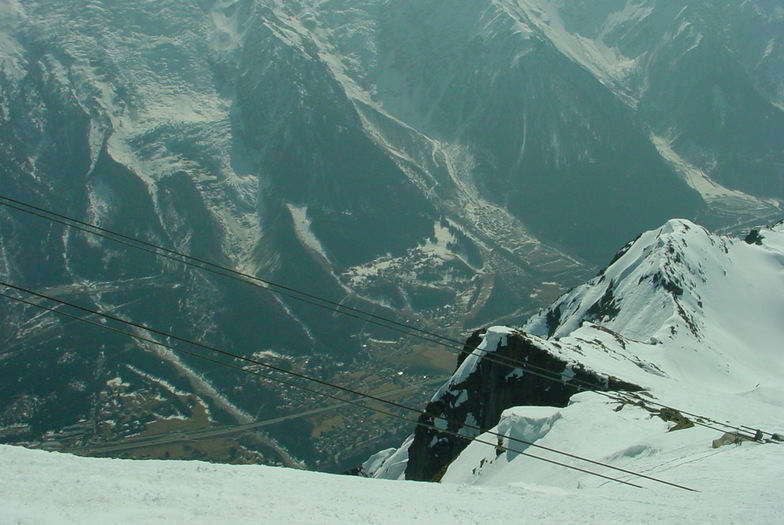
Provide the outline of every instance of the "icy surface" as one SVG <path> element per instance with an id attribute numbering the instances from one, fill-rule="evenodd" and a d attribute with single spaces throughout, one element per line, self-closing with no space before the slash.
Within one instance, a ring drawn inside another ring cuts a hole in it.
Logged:
<path id="1" fill-rule="evenodd" d="M 408 460 L 408 450 L 413 440 L 413 434 L 406 439 L 401 447 L 397 449 L 392 448 L 378 453 L 369 458 L 362 466 L 363 475 L 370 477 L 377 477 L 381 479 L 396 480 L 406 479 L 404 475 Z"/>

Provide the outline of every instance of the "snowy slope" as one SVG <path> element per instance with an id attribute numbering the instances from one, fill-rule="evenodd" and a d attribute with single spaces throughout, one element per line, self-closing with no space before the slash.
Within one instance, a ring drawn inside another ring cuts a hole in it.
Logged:
<path id="1" fill-rule="evenodd" d="M 623 249 L 610 266 L 589 282 L 572 290 L 526 324 L 521 334 L 507 327 L 493 327 L 485 333 L 481 344 L 434 397 L 433 401 L 463 396 L 487 397 L 487 392 L 466 392 L 466 379 L 475 373 L 484 357 L 510 347 L 511 338 L 522 339 L 564 364 L 561 382 L 568 382 L 578 367 L 643 387 L 645 392 L 631 396 L 606 396 L 590 392 L 574 395 L 565 407 L 520 406 L 504 412 L 493 431 L 639 472 L 672 474 L 670 466 L 691 463 L 711 454 L 711 442 L 736 429 L 751 437 L 757 428 L 766 433 L 784 433 L 784 325 L 784 223 L 761 229 L 744 240 L 715 235 L 687 220 L 671 220 L 660 228 L 646 232 Z M 523 451 L 574 464 L 571 459 L 506 441 L 514 450 L 505 452 L 474 442 L 449 465 L 441 481 L 506 486 L 522 482 L 571 487 L 593 485 L 579 474 L 517 454 Z M 406 470 L 410 442 L 394 452 L 388 451 L 365 465 L 368 474 L 388 479 L 400 479 L 417 468 Z M 673 431 L 677 423 L 662 416 L 663 405 L 682 411 L 695 426 Z M 497 444 L 500 438 L 486 433 L 480 439 Z M 524 368 L 511 371 L 509 377 L 526 377 Z M 752 446 L 779 447 L 776 443 L 761 445 L 748 443 Z"/>
<path id="2" fill-rule="evenodd" d="M 713 441 L 722 437 L 721 432 L 699 426 L 678 430 L 667 430 L 675 426 L 644 409 L 631 405 L 622 405 L 592 393 L 578 394 L 569 407 L 561 409 L 549 407 L 519 407 L 507 410 L 495 430 L 504 436 L 526 440 L 541 446 L 554 448 L 671 483 L 683 484 L 689 488 L 704 490 L 700 478 L 711 468 L 731 468 L 732 456 L 740 449 L 756 450 L 760 454 L 778 455 L 783 445 L 774 442 L 763 444 L 748 441 L 743 444 L 712 448 Z M 474 442 L 452 463 L 441 482 L 487 486 L 507 487 L 523 483 L 572 488 L 583 488 L 616 486 L 615 482 L 597 477 L 592 477 L 512 452 L 498 453 L 491 447 Z M 562 462 L 658 490 L 680 490 L 667 485 L 572 459 L 544 450 L 511 443 L 511 447 L 527 454 Z M 762 472 L 750 480 L 759 487 L 770 482 Z M 766 411 L 772 421 L 780 421 L 782 410 Z M 737 403 L 731 408 L 753 405 L 736 398 Z M 479 437 L 495 442 L 498 438 L 489 434 Z M 780 498 L 784 493 L 779 485 L 773 490 Z"/>
<path id="3" fill-rule="evenodd" d="M 752 388 L 759 383 L 777 386 L 784 371 L 784 357 L 781 343 L 784 337 L 784 300 L 784 223 L 759 230 L 760 244 L 746 242 L 742 239 L 714 235 L 689 221 L 672 220 L 660 228 L 645 233 L 624 248 L 612 265 L 589 282 L 574 289 L 527 323 L 524 329 L 534 334 L 566 342 L 592 338 L 591 334 L 601 330 L 591 326 L 581 327 L 586 321 L 616 333 L 630 346 L 628 354 L 651 357 L 672 379 L 700 381 L 707 368 L 715 372 L 712 384 L 732 384 L 735 389 Z M 702 366 L 688 358 L 689 354 L 697 354 Z"/>
<path id="4" fill-rule="evenodd" d="M 596 278 L 572 291 L 527 324 L 525 328 L 546 338 L 538 342 L 554 354 L 645 387 L 656 402 L 722 422 L 745 426 L 747 435 L 757 428 L 781 433 L 784 419 L 784 324 L 784 224 L 759 230 L 760 244 L 715 235 L 687 221 L 673 220 L 656 230 L 647 232 L 623 249 L 616 261 Z M 524 407 L 509 410 L 502 418 L 497 430 L 505 435 L 519 435 L 538 444 L 565 449 L 620 466 L 634 465 L 645 472 L 673 460 L 671 456 L 683 453 L 695 459 L 709 454 L 709 443 L 721 436 L 721 429 L 692 428 L 668 433 L 673 424 L 652 416 L 656 407 L 627 406 L 590 393 L 574 396 L 572 405 L 542 414 L 540 408 Z M 450 467 L 443 481 L 501 485 L 523 479 L 539 482 L 569 478 L 570 474 L 557 472 L 549 466 L 508 452 L 496 459 L 494 451 L 472 444 Z"/>
<path id="5" fill-rule="evenodd" d="M 689 458 L 672 456 L 669 464 L 656 467 L 673 480 L 693 486 L 700 494 L 659 487 L 640 489 L 609 484 L 600 487 L 560 488 L 520 481 L 500 487 L 382 481 L 257 466 L 216 465 L 199 462 L 175 462 L 92 459 L 0 446 L 0 516 L 5 524 L 63 525 L 181 523 L 196 525 L 235 523 L 304 524 L 373 524 L 446 523 L 454 524 L 543 522 L 584 524 L 671 523 L 775 523 L 784 509 L 779 481 L 784 473 L 784 447 L 747 446 L 727 448 Z M 678 463 L 695 460 L 686 466 Z"/>

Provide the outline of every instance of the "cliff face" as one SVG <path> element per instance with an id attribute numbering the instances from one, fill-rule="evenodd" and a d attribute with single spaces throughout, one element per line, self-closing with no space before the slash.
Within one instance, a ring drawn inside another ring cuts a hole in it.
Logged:
<path id="1" fill-rule="evenodd" d="M 604 375 L 551 353 L 539 338 L 509 329 L 505 334 L 495 329 L 489 333 L 484 330 L 475 332 L 467 341 L 466 349 L 476 349 L 460 362 L 452 380 L 439 390 L 420 416 L 408 454 L 409 458 L 405 474 L 405 479 L 421 481 L 439 480 L 445 469 L 469 444 L 469 440 L 458 437 L 454 433 L 471 438 L 480 434 L 476 427 L 485 431 L 497 425 L 503 411 L 516 405 L 566 407 L 572 395 L 582 390 L 617 390 L 636 391 L 642 389 L 637 385 Z M 557 376 L 561 375 L 561 382 L 555 382 L 543 376 Z M 529 371 L 522 370 L 518 363 L 525 363 Z"/>

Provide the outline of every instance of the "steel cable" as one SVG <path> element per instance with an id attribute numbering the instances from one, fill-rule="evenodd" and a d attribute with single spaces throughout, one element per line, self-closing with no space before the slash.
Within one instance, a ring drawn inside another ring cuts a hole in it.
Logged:
<path id="1" fill-rule="evenodd" d="M 8 283 L 0 281 L 0 285 L 21 292 L 118 323 L 142 330 L 168 339 L 177 341 L 294 377 L 335 389 L 347 394 L 388 405 L 392 407 L 423 415 L 434 420 L 439 420 L 473 430 L 479 433 L 488 433 L 500 439 L 504 439 L 631 475 L 689 491 L 696 491 L 694 489 L 580 456 L 495 432 L 484 430 L 479 427 L 452 420 L 439 415 L 422 412 L 418 409 L 316 378 L 223 350 L 111 315 L 48 296 Z M 73 315 L 4 293 L 0 293 L 4 297 L 60 315 L 129 336 L 140 340 L 225 366 L 320 395 L 374 411 L 463 439 L 474 441 L 581 472 L 641 488 L 637 485 L 605 475 L 510 448 L 503 445 L 464 435 L 457 432 L 439 428 L 435 423 L 426 423 L 417 419 L 411 419 L 355 401 L 286 381 L 233 365 L 148 338 Z"/>

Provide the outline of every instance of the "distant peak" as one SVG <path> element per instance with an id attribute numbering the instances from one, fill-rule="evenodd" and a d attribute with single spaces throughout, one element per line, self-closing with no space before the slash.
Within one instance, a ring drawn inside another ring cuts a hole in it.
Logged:
<path id="1" fill-rule="evenodd" d="M 693 228 L 698 228 L 700 227 L 688 219 L 678 218 L 672 218 L 665 223 L 659 230 L 663 233 L 667 233 L 683 231 L 687 231 Z"/>

